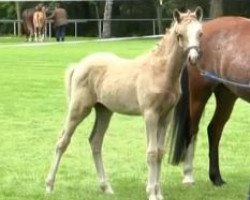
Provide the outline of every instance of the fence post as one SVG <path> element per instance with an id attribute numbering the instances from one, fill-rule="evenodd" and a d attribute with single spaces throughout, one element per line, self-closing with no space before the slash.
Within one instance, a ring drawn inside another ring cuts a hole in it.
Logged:
<path id="1" fill-rule="evenodd" d="M 99 19 L 98 22 L 98 32 L 99 38 L 102 38 L 102 19 Z"/>
<path id="2" fill-rule="evenodd" d="M 13 24 L 14 36 L 16 36 L 16 22 L 15 20 Z"/>
<path id="3" fill-rule="evenodd" d="M 75 37 L 77 37 L 77 31 L 78 33 L 77 28 L 77 22 L 76 21 L 74 22 L 75 28 Z"/>
<path id="4" fill-rule="evenodd" d="M 153 18 L 152 22 L 153 28 L 153 35 L 156 35 L 155 26 L 155 20 Z"/>

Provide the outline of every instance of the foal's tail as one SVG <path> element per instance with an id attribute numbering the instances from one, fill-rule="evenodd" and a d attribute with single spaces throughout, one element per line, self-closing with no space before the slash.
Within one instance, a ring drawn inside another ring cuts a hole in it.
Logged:
<path id="1" fill-rule="evenodd" d="M 72 78 L 74 71 L 74 70 L 76 66 L 75 64 L 71 64 L 67 71 L 66 70 L 65 79 L 65 86 L 67 94 L 68 100 L 70 100 L 71 94 L 71 92 Z"/>
<path id="2" fill-rule="evenodd" d="M 173 119 L 173 127 L 171 135 L 170 157 L 169 158 L 170 163 L 176 165 L 183 161 L 189 144 L 191 142 L 190 127 L 190 119 L 189 98 L 189 91 L 188 74 L 187 67 L 185 67 L 183 71 L 181 79 L 181 83 L 182 95 L 176 107 L 175 108 Z"/>

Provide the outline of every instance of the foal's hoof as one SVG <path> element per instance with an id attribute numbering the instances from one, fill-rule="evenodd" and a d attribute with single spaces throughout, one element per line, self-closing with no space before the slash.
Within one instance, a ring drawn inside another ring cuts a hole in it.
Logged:
<path id="1" fill-rule="evenodd" d="M 157 195 L 157 200 L 164 200 L 164 197 L 160 194 Z"/>
<path id="2" fill-rule="evenodd" d="M 149 198 L 149 200 L 159 200 L 156 195 L 150 195 Z"/>
<path id="3" fill-rule="evenodd" d="M 192 176 L 185 176 L 183 179 L 182 183 L 186 185 L 193 185 L 195 182 Z"/>
<path id="4" fill-rule="evenodd" d="M 100 186 L 102 190 L 105 194 L 108 194 L 113 195 L 114 193 L 114 192 L 111 186 L 109 185 L 111 184 L 104 183 L 103 182 Z"/>
<path id="5" fill-rule="evenodd" d="M 46 189 L 46 194 L 49 194 L 53 192 L 53 188 L 50 186 L 46 186 L 45 191 Z"/>
<path id="6" fill-rule="evenodd" d="M 47 180 L 45 184 L 45 190 L 47 194 L 48 194 L 52 193 L 54 188 L 53 187 L 52 181 Z"/>

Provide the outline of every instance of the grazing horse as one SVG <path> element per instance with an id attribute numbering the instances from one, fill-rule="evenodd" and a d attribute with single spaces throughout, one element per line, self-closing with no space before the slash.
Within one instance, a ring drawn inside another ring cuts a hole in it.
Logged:
<path id="1" fill-rule="evenodd" d="M 34 32 L 33 17 L 34 11 L 35 13 L 35 8 L 28 8 L 30 9 L 25 9 L 22 13 L 23 24 L 23 28 L 26 35 L 26 41 L 30 41 L 29 42 L 33 41 L 34 37 Z"/>
<path id="2" fill-rule="evenodd" d="M 34 33 L 35 41 L 40 41 L 41 43 L 44 39 L 45 35 L 46 19 L 46 10 L 45 6 L 41 6 L 43 7 L 38 7 L 34 13 L 33 16 L 33 21 Z"/>
<path id="3" fill-rule="evenodd" d="M 96 114 L 95 123 L 91 134 L 89 138 L 95 165 L 100 182 L 101 189 L 106 193 L 114 193 L 108 180 L 104 169 L 101 152 L 104 135 L 107 129 L 113 112 L 131 115 L 140 115 L 144 117 L 146 127 L 147 143 L 148 182 L 146 190 L 150 200 L 158 200 L 163 199 L 160 187 L 160 176 L 162 159 L 164 154 L 165 139 L 166 129 L 168 125 L 171 111 L 178 101 L 180 94 L 180 76 L 182 69 L 182 64 L 186 59 L 195 65 L 199 57 L 200 34 L 202 30 L 201 21 L 203 13 L 199 6 L 194 12 L 181 13 L 175 9 L 174 14 L 174 21 L 170 29 L 166 33 L 156 48 L 151 52 L 133 59 L 127 59 L 121 58 L 111 53 L 99 53 L 89 56 L 73 66 L 69 71 L 66 80 L 69 98 L 69 108 L 68 113 L 61 137 L 58 141 L 56 149 L 55 156 L 46 180 L 46 192 L 52 192 L 56 175 L 62 156 L 69 144 L 72 136 L 76 128 L 81 121 L 88 116 L 92 108 L 95 108 Z"/>
<path id="4" fill-rule="evenodd" d="M 222 17 L 204 23 L 203 28 L 203 36 L 201 40 L 201 45 L 202 57 L 197 65 L 189 65 L 183 76 L 182 82 L 183 90 L 183 94 L 176 108 L 174 120 L 174 130 L 172 160 L 173 163 L 177 164 L 181 161 L 184 161 L 184 177 L 183 182 L 188 183 L 193 183 L 194 181 L 192 172 L 193 168 L 194 145 L 198 131 L 200 120 L 206 104 L 212 93 L 214 93 L 216 101 L 216 108 L 212 119 L 207 128 L 209 147 L 209 175 L 210 179 L 214 185 L 219 186 L 225 183 L 221 176 L 219 165 L 219 143 L 224 126 L 229 119 L 237 98 L 241 98 L 250 103 L 250 87 L 249 83 L 250 79 L 250 50 L 248 41 L 250 41 L 250 20 L 242 17 Z"/>

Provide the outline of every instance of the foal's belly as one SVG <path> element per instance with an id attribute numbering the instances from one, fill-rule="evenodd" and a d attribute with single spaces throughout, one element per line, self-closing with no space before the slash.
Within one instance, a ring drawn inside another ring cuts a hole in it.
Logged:
<path id="1" fill-rule="evenodd" d="M 132 115 L 140 115 L 141 113 L 141 111 L 138 104 L 137 99 L 135 96 L 128 93 L 124 93 L 120 94 L 119 92 L 115 94 L 106 93 L 100 96 L 100 98 L 98 98 L 98 102 L 106 106 L 111 111 L 123 114 Z"/>
<path id="2" fill-rule="evenodd" d="M 134 115 L 140 115 L 141 113 L 140 107 L 138 103 L 137 93 L 135 87 L 125 83 L 123 84 L 113 84 L 111 85 L 107 84 L 103 84 L 97 95 L 97 101 L 102 104 L 104 105 L 110 110 L 114 112 L 125 114 Z"/>

